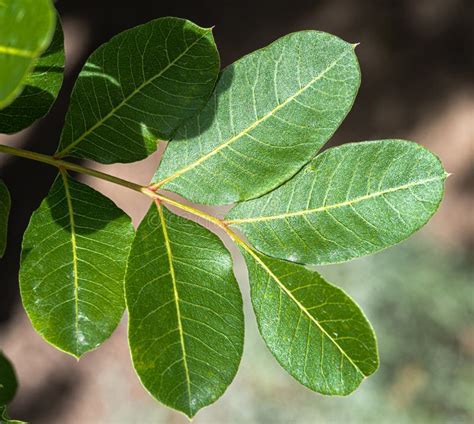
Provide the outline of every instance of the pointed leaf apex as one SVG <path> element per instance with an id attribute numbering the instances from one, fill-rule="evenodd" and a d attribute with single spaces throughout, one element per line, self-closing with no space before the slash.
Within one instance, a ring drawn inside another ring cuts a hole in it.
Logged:
<path id="1" fill-rule="evenodd" d="M 354 49 L 360 45 L 360 42 L 352 44 L 353 49 L 356 50 Z"/>

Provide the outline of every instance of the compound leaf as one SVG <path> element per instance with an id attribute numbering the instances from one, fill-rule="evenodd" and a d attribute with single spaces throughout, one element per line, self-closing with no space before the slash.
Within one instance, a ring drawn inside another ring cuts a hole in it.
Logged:
<path id="1" fill-rule="evenodd" d="M 0 108 L 6 107 L 20 94 L 26 79 L 36 60 L 48 46 L 54 33 L 55 21 L 55 13 L 50 0 L 0 0 Z"/>
<path id="2" fill-rule="evenodd" d="M 7 187 L 4 182 L 0 179 L 0 259 L 4 255 L 7 243 L 8 225 L 9 216 L 11 204 L 11 200 L 9 192 Z"/>
<path id="3" fill-rule="evenodd" d="M 20 273 L 20 288 L 24 306 L 36 331 L 54 346 L 76 357 L 99 346 L 113 331 L 121 319 L 124 309 L 124 293 L 123 286 L 127 259 L 134 233 L 130 218 L 107 198 L 89 187 L 70 178 L 66 173 L 62 172 L 53 185 L 49 194 L 32 217 L 23 239 Z"/>
<path id="4" fill-rule="evenodd" d="M 121 33 L 99 48 L 91 55 L 80 74 L 73 91 L 57 155 L 59 157 L 68 155 L 95 160 L 102 163 L 131 162 L 145 158 L 156 150 L 158 138 L 168 140 L 180 125 L 204 106 L 214 87 L 220 65 L 218 52 L 210 29 L 203 29 L 188 21 L 176 18 L 160 18 Z"/>
<path id="5" fill-rule="evenodd" d="M 150 394 L 163 403 L 192 417 L 202 408 L 213 402 L 222 395 L 235 376 L 243 350 L 244 322 L 241 295 L 233 274 L 231 256 L 216 236 L 197 224 L 171 214 L 159 204 L 154 204 L 138 229 L 129 260 L 126 282 L 126 296 L 129 314 L 129 340 L 134 366 L 141 381 Z"/>
<path id="6" fill-rule="evenodd" d="M 17 379 L 12 365 L 2 352 L 0 350 L 0 407 L 7 405 L 14 398 L 17 388 Z"/>
<path id="7" fill-rule="evenodd" d="M 427 150 L 417 144 L 400 140 L 385 140 L 350 144 L 328 150 L 318 156 L 291 180 L 272 192 L 260 198 L 237 205 L 227 216 L 227 223 L 243 231 L 251 243 L 259 250 L 268 255 L 302 263 L 323 264 L 342 262 L 378 251 L 404 240 L 426 223 L 436 211 L 442 199 L 446 174 L 438 158 Z"/>
<path id="8" fill-rule="evenodd" d="M 35 121 L 48 113 L 57 97 L 63 81 L 65 57 L 64 48 L 64 39 L 62 27 L 58 16 L 55 33 L 49 47 L 35 62 L 33 72 L 29 74 L 25 80 L 25 86 L 21 94 L 7 107 L 0 110 L 0 133 L 5 133 L 9 134 L 20 131 L 29 126 Z"/>
<path id="9" fill-rule="evenodd" d="M 327 395 L 347 395 L 356 389 L 365 378 L 375 372 L 378 366 L 378 352 L 374 333 L 363 313 L 347 294 L 328 283 L 317 273 L 310 271 L 299 265 L 258 254 L 249 249 L 243 251 L 248 267 L 252 301 L 260 332 L 269 349 L 284 369 L 302 384 L 314 391 Z"/>
<path id="10" fill-rule="evenodd" d="M 168 146 L 159 169 L 153 180 L 157 185 L 180 194 L 195 202 L 210 204 L 226 204 L 259 196 L 278 186 L 296 173 L 321 147 L 333 134 L 352 106 L 360 83 L 360 74 L 354 46 L 332 35 L 314 31 L 306 31 L 285 36 L 272 44 L 241 59 L 224 70 L 221 75 L 214 94 L 205 108 L 178 131 L 172 142 Z"/>

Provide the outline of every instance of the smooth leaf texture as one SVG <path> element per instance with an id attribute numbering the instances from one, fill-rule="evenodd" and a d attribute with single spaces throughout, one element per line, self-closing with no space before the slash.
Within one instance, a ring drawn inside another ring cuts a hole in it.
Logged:
<path id="1" fill-rule="evenodd" d="M 198 410 L 212 403 L 222 395 L 235 376 L 243 350 L 244 324 L 242 301 L 238 285 L 233 275 L 231 256 L 217 237 L 197 224 L 171 214 L 159 205 L 153 205 L 139 227 L 131 250 L 126 281 L 126 295 L 129 314 L 129 339 L 133 362 L 140 379 L 150 394 L 163 403 L 181 411 L 190 417 L 194 416 Z"/>
<path id="2" fill-rule="evenodd" d="M 285 36 L 272 44 L 241 59 L 222 72 L 213 96 L 204 110 L 178 131 L 174 141 L 169 144 L 154 180 L 164 188 L 178 193 L 197 203 L 214 204 L 226 204 L 259 196 L 278 186 L 296 173 L 302 166 L 308 162 L 336 130 L 352 106 L 360 83 L 360 74 L 354 46 L 332 35 L 314 31 L 304 31 Z"/>
<path id="3" fill-rule="evenodd" d="M 168 140 L 180 125 L 204 106 L 212 92 L 220 67 L 219 57 L 210 28 L 203 29 L 188 21 L 176 18 L 161 18 L 121 33 L 97 49 L 88 60 L 75 85 L 58 152 L 59 157 L 68 155 L 95 160 L 102 163 L 131 162 L 145 158 L 156 150 L 158 139 Z"/>
<path id="4" fill-rule="evenodd" d="M 64 40 L 62 27 L 58 17 L 54 36 L 49 47 L 35 62 L 34 68 L 31 74 L 29 74 L 25 81 L 25 87 L 20 95 L 16 98 L 14 102 L 4 109 L 0 109 L 0 133 L 5 133 L 9 134 L 20 131 L 25 128 L 29 127 L 33 122 L 47 114 L 57 97 L 63 81 L 65 57 L 64 50 Z"/>
<path id="5" fill-rule="evenodd" d="M 14 398 L 17 388 L 17 381 L 16 377 L 15 372 L 12 365 L 2 352 L 0 350 L 0 407 L 6 405 Z"/>
<path id="6" fill-rule="evenodd" d="M 424 148 L 414 143 L 398 140 L 377 141 L 349 144 L 327 150 L 316 158 L 291 180 L 267 195 L 255 200 L 237 205 L 226 217 L 228 223 L 244 232 L 250 242 L 263 253 L 295 262 L 318 264 L 337 263 L 373 253 L 404 240 L 426 223 L 438 208 L 443 196 L 446 174 L 438 158 Z"/>
<path id="7" fill-rule="evenodd" d="M 260 332 L 268 347 L 283 368 L 302 384 L 314 391 L 328 395 L 347 395 L 356 389 L 364 378 L 375 372 L 378 366 L 378 354 L 375 336 L 369 323 L 357 305 L 341 290 L 326 282 L 318 273 L 307 270 L 303 266 L 257 254 L 248 250 L 243 250 L 248 267 L 252 301 Z"/>
<path id="8" fill-rule="evenodd" d="M 36 331 L 57 348 L 77 357 L 101 344 L 113 331 L 122 317 L 125 305 L 123 287 L 127 260 L 134 233 L 130 219 L 106 197 L 87 186 L 74 180 L 63 172 L 54 183 L 49 194 L 32 217 L 23 239 L 20 279 L 20 285 L 23 304 Z"/>
<path id="9" fill-rule="evenodd" d="M 54 33 L 55 21 L 55 13 L 50 0 L 0 0 L 0 109 L 9 105 L 21 91 L 24 83 L 36 60 L 48 46 Z"/>
<path id="10" fill-rule="evenodd" d="M 4 255 L 7 243 L 8 227 L 9 216 L 11 204 L 11 200 L 9 192 L 7 187 L 4 182 L 0 179 L 0 259 Z"/>

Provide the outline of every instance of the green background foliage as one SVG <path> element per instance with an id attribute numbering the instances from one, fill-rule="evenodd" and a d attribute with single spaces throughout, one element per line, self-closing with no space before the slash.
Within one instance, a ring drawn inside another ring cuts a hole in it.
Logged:
<path id="1" fill-rule="evenodd" d="M 0 108 L 7 107 L 21 91 L 28 75 L 36 60 L 48 46 L 54 33 L 55 23 L 55 17 L 51 1 L 47 0 L 1 0 L 0 5 L 0 79 L 2 83 L 0 87 Z"/>
<path id="2" fill-rule="evenodd" d="M 61 23 L 59 17 L 57 19 L 55 32 L 51 43 L 44 53 L 34 62 L 34 67 L 31 73 L 25 78 L 25 86 L 21 94 L 7 107 L 0 110 L 0 133 L 12 133 L 17 132 L 29 126 L 35 121 L 48 113 L 58 94 L 62 84 L 64 72 L 65 57 L 64 48 L 64 37 Z"/>
<path id="3" fill-rule="evenodd" d="M 248 55 L 226 68 L 222 73 L 213 96 L 203 111 L 178 131 L 174 140 L 168 146 L 154 180 L 168 190 L 176 192 L 197 203 L 214 204 L 226 204 L 259 196 L 278 186 L 296 173 L 322 146 L 333 134 L 352 106 L 360 83 L 360 71 L 354 51 L 354 46 L 332 35 L 315 31 L 303 31 L 283 37 L 265 48 Z"/>

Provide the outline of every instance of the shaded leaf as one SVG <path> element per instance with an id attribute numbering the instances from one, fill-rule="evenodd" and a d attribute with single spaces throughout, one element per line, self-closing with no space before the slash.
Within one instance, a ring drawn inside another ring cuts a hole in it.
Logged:
<path id="1" fill-rule="evenodd" d="M 9 192 L 7 187 L 4 182 L 0 179 L 0 259 L 4 255 L 7 243 L 8 227 L 9 216 L 11 204 L 11 200 Z"/>
<path id="2" fill-rule="evenodd" d="M 216 236 L 197 224 L 173 215 L 158 205 L 153 205 L 139 227 L 131 250 L 126 281 L 126 295 L 129 314 L 129 339 L 133 362 L 140 379 L 150 394 L 163 403 L 183 412 L 191 418 L 200 409 L 212 403 L 222 395 L 235 376 L 243 350 L 244 322 L 241 295 L 233 274 L 231 256 Z"/>
<path id="3" fill-rule="evenodd" d="M 356 389 L 365 378 L 375 372 L 378 366 L 378 354 L 375 336 L 369 323 L 357 305 L 340 289 L 328 284 L 318 273 L 307 270 L 303 266 L 257 254 L 248 250 L 243 250 L 248 267 L 252 301 L 260 332 L 268 347 L 283 368 L 302 384 L 314 391 L 328 395 L 347 395 Z"/>
<path id="4" fill-rule="evenodd" d="M 25 87 L 20 95 L 16 98 L 14 102 L 4 109 L 0 109 L 0 133 L 12 133 L 17 132 L 31 125 L 33 122 L 47 114 L 55 101 L 61 87 L 63 79 L 65 58 L 64 49 L 64 40 L 62 27 L 58 17 L 53 39 L 49 47 L 35 62 L 33 72 L 29 74 L 25 80 Z"/>
<path id="5" fill-rule="evenodd" d="M 178 193 L 197 203 L 216 204 L 226 204 L 259 196 L 278 186 L 296 173 L 321 147 L 332 135 L 351 108 L 360 83 L 360 74 L 354 46 L 332 35 L 314 31 L 306 31 L 285 36 L 267 47 L 246 56 L 224 70 L 221 75 L 214 94 L 203 111 L 179 130 L 174 141 L 169 144 L 154 180 L 164 188 Z"/>
<path id="6" fill-rule="evenodd" d="M 102 163 L 131 162 L 145 158 L 156 150 L 158 139 L 167 140 L 183 122 L 202 108 L 212 92 L 219 70 L 219 57 L 210 28 L 203 29 L 188 21 L 176 18 L 160 18 L 121 33 L 97 49 L 90 57 L 81 72 L 74 88 L 58 152 L 59 157 L 68 155 L 95 160 Z"/>
<path id="7" fill-rule="evenodd" d="M 0 108 L 6 107 L 20 94 L 26 79 L 36 60 L 48 46 L 54 33 L 55 21 L 55 13 L 50 0 L 0 0 Z"/>
<path id="8" fill-rule="evenodd" d="M 0 350 L 0 407 L 6 405 L 11 402 L 14 397 L 17 390 L 17 379 L 12 365 L 2 352 Z"/>
<path id="9" fill-rule="evenodd" d="M 250 242 L 263 253 L 296 262 L 319 264 L 337 263 L 373 253 L 404 240 L 426 223 L 436 211 L 442 199 L 446 174 L 438 158 L 422 147 L 414 143 L 398 140 L 384 140 L 345 145 L 327 150 L 317 157 L 291 180 L 272 192 L 258 199 L 237 205 L 226 217 L 228 223 L 244 232 Z"/>
<path id="10" fill-rule="evenodd" d="M 130 219 L 106 197 L 87 186 L 72 179 L 63 172 L 54 183 L 49 194 L 32 217 L 23 239 L 20 275 L 20 285 L 23 304 L 36 331 L 57 348 L 77 357 L 98 346 L 109 337 L 122 317 L 124 309 L 124 298 L 123 285 L 127 258 L 134 234 Z"/>

